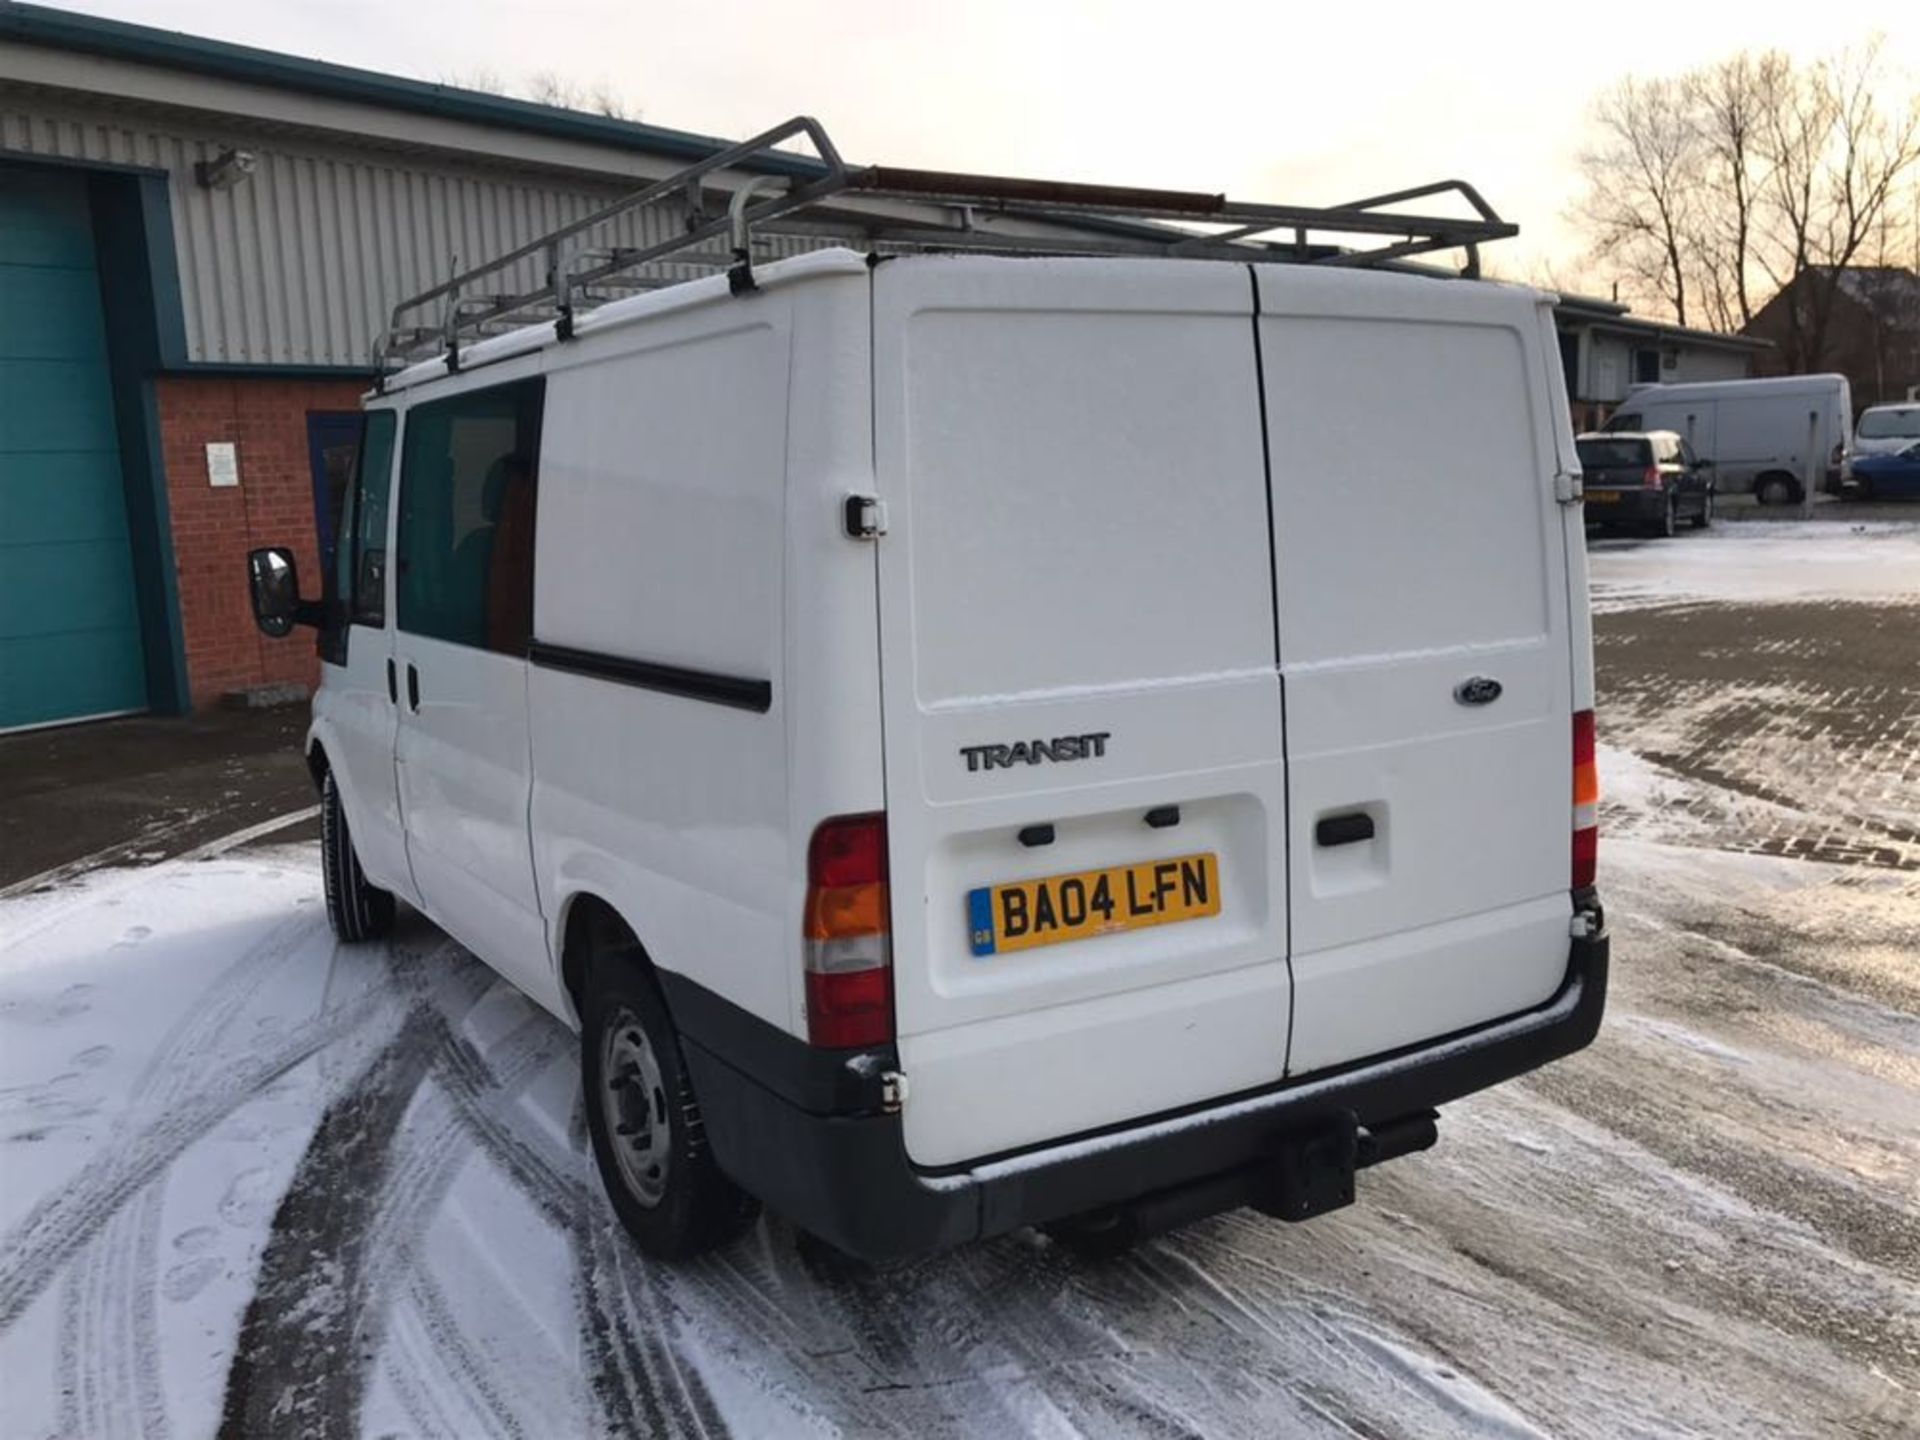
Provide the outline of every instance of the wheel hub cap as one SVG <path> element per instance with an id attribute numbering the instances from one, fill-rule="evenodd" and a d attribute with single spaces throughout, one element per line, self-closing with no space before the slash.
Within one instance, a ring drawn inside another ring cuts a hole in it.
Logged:
<path id="1" fill-rule="evenodd" d="M 600 1065 L 602 1117 L 617 1165 L 629 1193 L 644 1206 L 658 1205 L 665 1194 L 670 1160 L 670 1111 L 658 1058 L 637 1016 L 623 1006 L 602 1033 Z"/>

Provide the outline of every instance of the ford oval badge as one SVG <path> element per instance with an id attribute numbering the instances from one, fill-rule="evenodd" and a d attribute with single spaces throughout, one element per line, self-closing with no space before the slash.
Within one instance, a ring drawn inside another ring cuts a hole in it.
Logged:
<path id="1" fill-rule="evenodd" d="M 1467 706 L 1483 706 L 1496 700 L 1504 692 L 1500 681 L 1489 677 L 1476 676 L 1463 681 L 1455 687 L 1453 694 L 1457 703 Z"/>

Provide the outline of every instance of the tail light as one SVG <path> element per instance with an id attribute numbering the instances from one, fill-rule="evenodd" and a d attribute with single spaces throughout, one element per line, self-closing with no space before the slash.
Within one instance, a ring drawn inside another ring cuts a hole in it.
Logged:
<path id="1" fill-rule="evenodd" d="M 1596 759 L 1595 716 L 1591 709 L 1573 714 L 1573 764 L 1571 888 L 1578 890 L 1595 884 L 1597 869 L 1598 807 L 1600 793 Z"/>
<path id="2" fill-rule="evenodd" d="M 808 888 L 804 913 L 806 1006 L 809 1042 L 817 1046 L 840 1048 L 886 1044 L 894 1038 L 886 826 L 884 813 L 829 819 L 816 828 L 808 850 Z"/>
<path id="3" fill-rule="evenodd" d="M 1664 484 L 1664 477 L 1658 466 L 1654 465 L 1647 468 L 1643 476 L 1643 482 L 1646 488 L 1657 490 L 1662 489 Z"/>

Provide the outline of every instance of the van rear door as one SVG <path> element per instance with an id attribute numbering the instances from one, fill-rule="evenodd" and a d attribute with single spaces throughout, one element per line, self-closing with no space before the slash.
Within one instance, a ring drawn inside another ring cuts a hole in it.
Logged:
<path id="1" fill-rule="evenodd" d="M 1544 1002 L 1560 984 L 1568 958 L 1573 671 L 1566 523 L 1554 496 L 1556 410 L 1565 415 L 1543 297 L 1510 287 L 1296 266 L 1259 266 L 1260 334 L 1272 468 L 1273 520 L 1291 807 L 1292 945 L 1295 1007 L 1290 1072 L 1307 1073 L 1475 1025 Z"/>
<path id="2" fill-rule="evenodd" d="M 1289 1019 L 1281 702 L 1276 665 L 1267 502 L 1248 270 L 1233 264 L 928 257 L 891 260 L 874 271 L 875 463 L 890 532 L 877 543 L 896 1019 L 910 1095 L 903 1115 L 909 1155 L 922 1166 L 947 1166 L 1271 1083 L 1284 1073 Z"/>

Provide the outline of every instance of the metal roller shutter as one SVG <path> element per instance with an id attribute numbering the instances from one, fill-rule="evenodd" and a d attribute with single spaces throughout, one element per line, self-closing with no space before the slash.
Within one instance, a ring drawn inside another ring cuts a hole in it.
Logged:
<path id="1" fill-rule="evenodd" d="M 148 704 L 140 626 L 90 211 L 83 176 L 32 167 L 0 167 L 0 730 L 142 709 Z"/>

